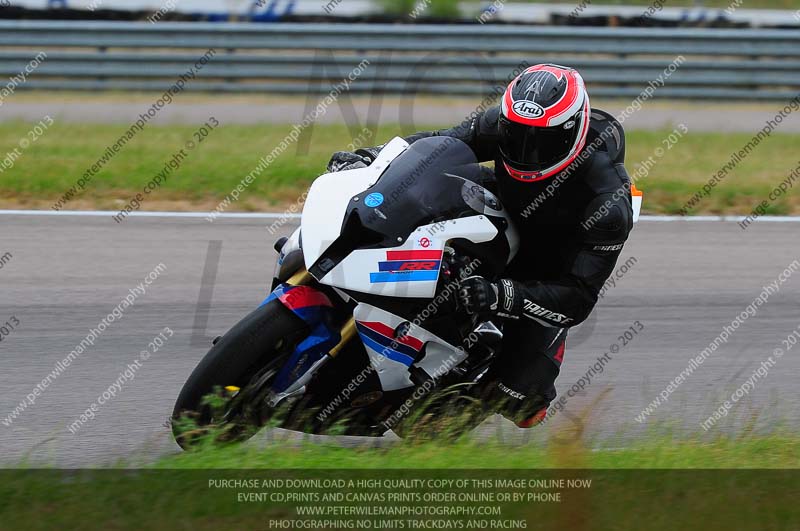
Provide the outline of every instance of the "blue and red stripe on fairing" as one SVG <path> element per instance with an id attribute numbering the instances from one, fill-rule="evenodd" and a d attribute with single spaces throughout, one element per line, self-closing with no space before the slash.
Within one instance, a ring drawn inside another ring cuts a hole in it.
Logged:
<path id="1" fill-rule="evenodd" d="M 387 260 L 399 260 L 403 261 L 410 260 L 440 260 L 444 250 L 439 249 L 437 250 L 387 250 Z"/>
<path id="2" fill-rule="evenodd" d="M 370 272 L 370 283 L 408 282 L 415 281 L 437 281 L 443 250 L 395 250 L 386 252 L 386 260 L 378 262 L 379 272 Z"/>
<path id="3" fill-rule="evenodd" d="M 407 260 L 405 261 L 383 261 L 379 262 L 379 271 L 437 271 L 441 262 L 440 260 Z"/>
<path id="4" fill-rule="evenodd" d="M 376 272 L 370 273 L 370 283 L 385 283 L 400 282 L 423 281 L 436 281 L 438 277 L 438 270 L 434 271 L 404 271 Z"/>
<path id="5" fill-rule="evenodd" d="M 357 321 L 356 324 L 360 336 L 365 345 L 379 354 L 392 360 L 410 367 L 417 357 L 423 345 L 422 341 L 410 336 L 405 336 L 398 338 L 391 337 L 394 332 L 391 328 L 384 324 L 379 322 L 369 322 Z"/>

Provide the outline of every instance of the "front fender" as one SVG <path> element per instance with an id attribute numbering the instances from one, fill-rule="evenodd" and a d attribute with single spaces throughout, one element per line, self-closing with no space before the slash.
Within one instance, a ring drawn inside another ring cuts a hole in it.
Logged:
<path id="1" fill-rule="evenodd" d="M 277 285 L 272 292 L 259 306 L 262 306 L 276 299 L 280 300 L 282 304 L 306 322 L 312 327 L 332 314 L 333 308 L 333 304 L 325 293 L 311 286 L 295 286 L 282 283 Z"/>
<path id="2" fill-rule="evenodd" d="M 262 303 L 260 307 L 277 299 L 288 309 L 308 324 L 310 333 L 304 340 L 299 343 L 285 365 L 279 373 L 273 385 L 273 391 L 282 392 L 307 371 L 317 361 L 327 354 L 341 339 L 340 331 L 334 326 L 334 306 L 326 294 L 311 286 L 295 286 L 283 283 L 278 285 Z"/>

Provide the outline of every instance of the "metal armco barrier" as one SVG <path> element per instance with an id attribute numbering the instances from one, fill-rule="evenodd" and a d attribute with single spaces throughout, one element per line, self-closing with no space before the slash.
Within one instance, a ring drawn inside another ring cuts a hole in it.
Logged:
<path id="1" fill-rule="evenodd" d="M 292 94 L 327 93 L 365 58 L 370 64 L 348 90 L 354 93 L 481 95 L 504 83 L 509 73 L 521 63 L 553 62 L 578 68 L 595 96 L 633 98 L 659 77 L 678 55 L 685 59 L 656 92 L 654 97 L 756 100 L 787 100 L 800 93 L 800 34 L 797 30 L 633 28 L 593 28 L 479 25 L 256 24 L 87 22 L 83 21 L 0 21 L 0 75 L 4 80 L 20 73 L 38 52 L 46 51 L 47 57 L 18 89 L 162 91 L 211 47 L 217 53 L 186 89 L 195 91 Z"/>

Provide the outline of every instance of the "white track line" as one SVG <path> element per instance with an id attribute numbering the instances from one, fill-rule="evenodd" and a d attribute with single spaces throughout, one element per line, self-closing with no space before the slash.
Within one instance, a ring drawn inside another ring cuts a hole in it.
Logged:
<path id="1" fill-rule="evenodd" d="M 746 219 L 746 216 L 680 216 L 658 215 L 641 215 L 639 221 L 658 222 L 673 222 L 677 221 L 698 222 L 740 222 Z M 800 221 L 800 216 L 761 216 L 752 222 L 796 223 Z"/>
<path id="2" fill-rule="evenodd" d="M 92 217 L 113 216 L 119 213 L 118 211 L 64 211 L 42 210 L 0 210 L 0 215 L 39 216 L 75 216 Z M 650 222 L 740 222 L 746 218 L 743 216 L 679 216 L 657 215 L 642 215 L 639 220 Z M 217 219 L 249 218 L 254 219 L 299 219 L 302 215 L 287 213 L 221 213 L 216 216 Z M 141 211 L 128 214 L 129 217 L 206 218 L 211 215 L 207 212 L 170 212 Z M 758 222 L 794 223 L 800 222 L 800 216 L 762 216 L 757 218 Z"/>
<path id="3" fill-rule="evenodd" d="M 57 216 L 73 216 L 94 217 L 113 216 L 119 214 L 119 211 L 64 211 L 42 210 L 0 210 L 0 215 Z M 208 212 L 170 212 L 141 211 L 129 213 L 126 217 L 161 217 L 184 218 L 206 218 L 212 215 Z M 223 213 L 215 215 L 215 219 L 224 218 L 245 218 L 268 219 L 299 219 L 301 214 L 265 213 Z"/>

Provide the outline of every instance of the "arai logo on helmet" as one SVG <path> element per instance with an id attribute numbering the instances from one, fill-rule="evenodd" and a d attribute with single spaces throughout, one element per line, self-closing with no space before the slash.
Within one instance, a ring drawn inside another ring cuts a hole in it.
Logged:
<path id="1" fill-rule="evenodd" d="M 538 104 L 534 102 L 526 100 L 521 100 L 514 103 L 512 109 L 519 115 L 525 118 L 531 118 L 533 119 L 542 117 L 545 113 L 544 109 Z"/>

